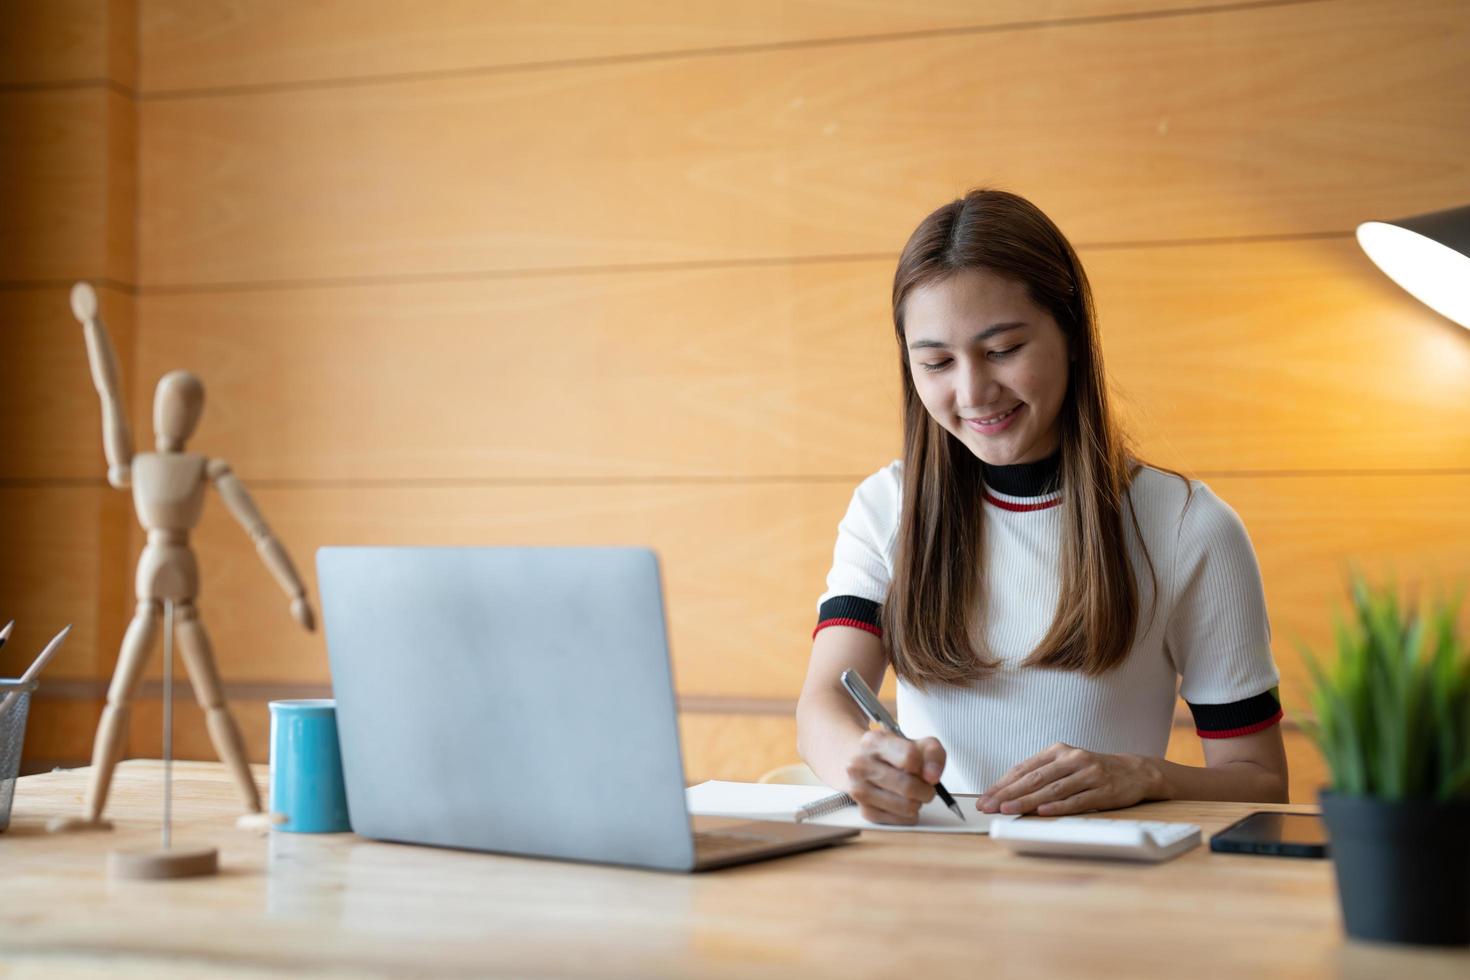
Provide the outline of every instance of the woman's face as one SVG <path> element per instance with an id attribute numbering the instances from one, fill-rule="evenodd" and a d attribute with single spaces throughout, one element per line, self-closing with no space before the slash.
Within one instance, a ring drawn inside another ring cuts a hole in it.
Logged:
<path id="1" fill-rule="evenodd" d="M 1053 317 L 1030 300 L 1024 284 L 983 269 L 965 269 L 940 282 L 912 289 L 904 303 L 904 319 L 910 370 L 917 393 L 930 415 L 988 465 L 1005 465 L 1039 461 L 1059 448 L 1058 415 L 1069 384 L 1069 344 Z"/>

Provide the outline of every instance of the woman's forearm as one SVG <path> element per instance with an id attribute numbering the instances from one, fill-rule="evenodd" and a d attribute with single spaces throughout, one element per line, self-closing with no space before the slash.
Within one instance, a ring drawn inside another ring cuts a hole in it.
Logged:
<path id="1" fill-rule="evenodd" d="M 1210 767 L 1187 766 L 1157 758 L 1134 756 L 1152 777 L 1145 799 L 1158 800 L 1178 799 L 1182 800 L 1260 802 L 1288 803 L 1287 781 L 1279 774 L 1255 762 L 1237 761 Z"/>
<path id="2" fill-rule="evenodd" d="M 834 788 L 845 789 L 849 781 L 847 765 L 857 752 L 859 742 L 868 728 L 847 696 L 831 692 L 824 692 L 819 695 L 809 694 L 799 701 L 797 709 L 797 748 L 802 758 L 823 782 Z"/>

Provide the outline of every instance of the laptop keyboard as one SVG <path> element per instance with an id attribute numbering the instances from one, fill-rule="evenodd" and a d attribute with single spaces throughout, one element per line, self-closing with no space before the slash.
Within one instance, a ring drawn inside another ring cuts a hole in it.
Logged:
<path id="1" fill-rule="evenodd" d="M 707 858 L 742 850 L 747 850 L 758 845 L 776 843 L 778 839 L 763 835 L 744 832 L 716 831 L 697 831 L 693 834 L 696 856 Z"/>

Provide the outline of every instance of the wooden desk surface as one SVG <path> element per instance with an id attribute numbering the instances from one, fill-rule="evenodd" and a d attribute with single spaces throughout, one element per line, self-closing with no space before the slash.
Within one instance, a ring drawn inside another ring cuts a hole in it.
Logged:
<path id="1" fill-rule="evenodd" d="M 1161 866 L 1018 857 L 983 836 L 869 832 L 836 848 L 700 875 L 680 875 L 370 842 L 351 834 L 258 836 L 232 827 L 238 804 L 218 764 L 175 763 L 174 843 L 218 846 L 223 870 L 219 877 L 172 882 L 110 881 L 105 856 L 114 847 L 157 847 L 162 764 L 139 760 L 119 766 L 109 808 L 115 831 L 64 836 L 46 834 L 45 820 L 81 806 L 85 769 L 23 777 L 17 784 L 10 829 L 0 836 L 0 959 L 25 975 L 134 970 L 145 975 L 258 974 L 340 971 L 354 975 L 706 976 L 959 977 L 986 976 L 1456 977 L 1470 977 L 1470 953 L 1348 943 L 1341 934 L 1330 862 L 1214 854 L 1202 847 Z M 1197 822 L 1209 835 L 1256 805 L 1177 802 L 1136 807 L 1119 815 Z"/>

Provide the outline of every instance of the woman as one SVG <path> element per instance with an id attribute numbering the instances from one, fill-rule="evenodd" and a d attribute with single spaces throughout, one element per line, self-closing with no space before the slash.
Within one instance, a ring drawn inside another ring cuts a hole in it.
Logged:
<path id="1" fill-rule="evenodd" d="M 1062 814 L 1121 807 L 1152 799 L 1286 801 L 1287 770 L 1262 584 L 1248 535 L 1235 513 L 1203 484 L 1134 459 L 1110 412 L 1088 281 L 1072 248 L 1053 223 L 1027 200 L 1002 191 L 977 190 L 925 217 L 904 248 L 894 279 L 893 308 L 904 397 L 904 456 L 861 482 L 840 527 L 797 716 L 799 752 L 820 778 L 852 794 L 866 819 L 911 824 L 942 774 L 950 791 L 982 794 L 976 805 L 983 812 Z M 910 740 L 871 730 L 836 680 L 844 669 L 855 668 L 876 691 L 889 665 L 897 674 L 899 720 Z M 1178 696 L 1189 704 L 1205 749 L 1203 769 L 1163 761 Z"/>

